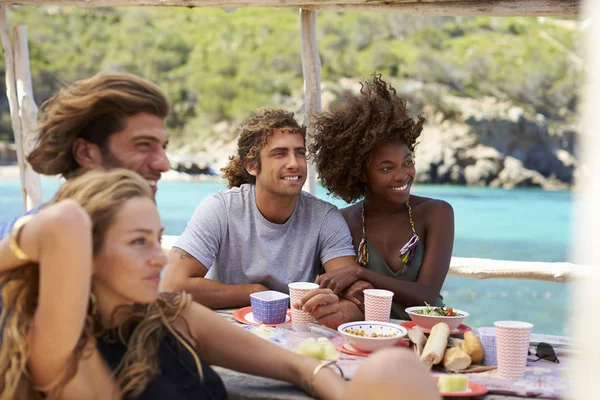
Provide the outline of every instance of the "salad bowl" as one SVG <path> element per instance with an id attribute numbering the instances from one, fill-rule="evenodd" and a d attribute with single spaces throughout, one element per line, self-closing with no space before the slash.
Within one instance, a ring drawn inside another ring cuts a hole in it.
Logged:
<path id="1" fill-rule="evenodd" d="M 418 306 L 406 308 L 405 310 L 417 326 L 426 329 L 432 329 L 435 324 L 442 322 L 446 323 L 451 331 L 453 331 L 459 327 L 463 322 L 465 318 L 469 316 L 468 312 L 448 307 L 439 307 L 426 305 L 428 306 Z"/>

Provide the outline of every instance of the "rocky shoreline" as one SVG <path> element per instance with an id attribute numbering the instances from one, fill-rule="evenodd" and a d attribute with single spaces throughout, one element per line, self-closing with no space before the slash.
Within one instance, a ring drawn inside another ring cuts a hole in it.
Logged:
<path id="1" fill-rule="evenodd" d="M 579 127 L 562 121 L 550 120 L 540 114 L 534 114 L 521 107 L 493 97 L 470 98 L 454 96 L 446 86 L 417 82 L 408 82 L 398 88 L 399 94 L 406 98 L 414 115 L 421 113 L 426 119 L 425 128 L 416 147 L 417 183 L 499 187 L 508 189 L 518 187 L 538 187 L 551 190 L 572 188 L 577 180 L 579 164 L 574 154 Z M 237 142 L 234 133 L 237 122 L 222 122 L 215 125 L 208 139 L 187 143 L 169 154 L 172 170 L 163 177 L 169 180 L 221 180 L 220 169 L 227 164 L 230 155 L 234 154 Z M 342 79 L 335 83 L 324 83 L 322 97 L 323 109 L 347 92 L 357 92 L 360 88 L 359 79 Z M 13 146 L 0 143 L 0 165 L 17 162 Z M 0 167 L 0 179 L 18 179 L 18 169 L 8 174 L 6 167 Z M 192 150 L 200 147 L 204 150 L 200 152 Z"/>

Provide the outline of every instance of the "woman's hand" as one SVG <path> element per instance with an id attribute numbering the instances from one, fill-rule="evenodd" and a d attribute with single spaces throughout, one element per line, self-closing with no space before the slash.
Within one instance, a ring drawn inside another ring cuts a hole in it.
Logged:
<path id="1" fill-rule="evenodd" d="M 353 284 L 344 292 L 342 297 L 352 302 L 358 307 L 360 311 L 364 313 L 364 295 L 363 291 L 367 289 L 373 289 L 373 285 L 365 281 L 359 280 Z"/>
<path id="2" fill-rule="evenodd" d="M 321 286 L 321 287 L 330 289 L 337 295 L 342 295 L 344 291 L 360 279 L 360 269 L 363 268 L 356 264 L 351 264 L 320 275 L 315 282 Z"/>
<path id="3" fill-rule="evenodd" d="M 341 324 L 345 322 L 345 318 L 340 306 L 340 302 L 339 298 L 334 292 L 329 289 L 320 288 L 312 291 L 306 295 L 298 302 L 291 306 L 311 314 L 318 324 L 326 326 L 335 329 Z"/>

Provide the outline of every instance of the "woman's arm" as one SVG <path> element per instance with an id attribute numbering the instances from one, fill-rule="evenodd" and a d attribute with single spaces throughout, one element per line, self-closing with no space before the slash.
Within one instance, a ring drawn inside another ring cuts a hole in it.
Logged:
<path id="1" fill-rule="evenodd" d="M 90 288 L 92 257 L 91 221 L 86 212 L 75 201 L 65 200 L 42 210 L 22 227 L 18 240 L 19 246 L 31 262 L 37 262 L 39 266 L 39 285 L 38 304 L 28 334 L 29 353 L 28 362 L 29 371 L 39 387 L 45 387 L 56 382 L 72 359 L 73 351 L 81 335 L 86 314 Z M 21 266 L 26 262 L 18 259 L 8 248 L 8 239 L 4 239 L 0 245 L 0 270 L 7 270 Z"/>
<path id="2" fill-rule="evenodd" d="M 329 368 L 323 368 L 312 381 L 313 370 L 320 364 L 318 360 L 288 351 L 254 335 L 228 322 L 212 311 L 196 303 L 192 303 L 184 313 L 184 318 L 188 323 L 191 332 L 198 345 L 200 353 L 208 363 L 250 374 L 268 377 L 292 383 L 302 388 L 307 392 L 311 390 L 316 397 L 326 399 L 341 399 L 346 386 L 345 381 Z M 185 334 L 185 328 L 180 323 L 178 327 L 181 333 Z"/>

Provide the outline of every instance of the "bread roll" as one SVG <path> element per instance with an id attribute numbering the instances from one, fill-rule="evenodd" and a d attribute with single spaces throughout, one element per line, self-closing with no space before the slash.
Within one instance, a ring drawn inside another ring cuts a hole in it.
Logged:
<path id="1" fill-rule="evenodd" d="M 466 369 L 471 363 L 471 359 L 467 353 L 458 347 L 452 347 L 447 350 L 444 355 L 443 360 L 443 365 L 446 370 L 453 371 L 460 371 Z"/>
<path id="2" fill-rule="evenodd" d="M 473 332 L 469 331 L 464 334 L 464 340 L 461 344 L 461 349 L 467 353 L 471 358 L 473 364 L 477 364 L 481 362 L 484 356 L 484 352 L 483 348 L 479 339 Z"/>
<path id="3" fill-rule="evenodd" d="M 432 366 L 441 362 L 443 358 L 447 345 L 450 332 L 448 325 L 445 323 L 437 323 L 431 330 L 430 335 L 425 346 L 422 354 L 421 355 L 421 359 L 428 368 L 431 368 Z"/>

